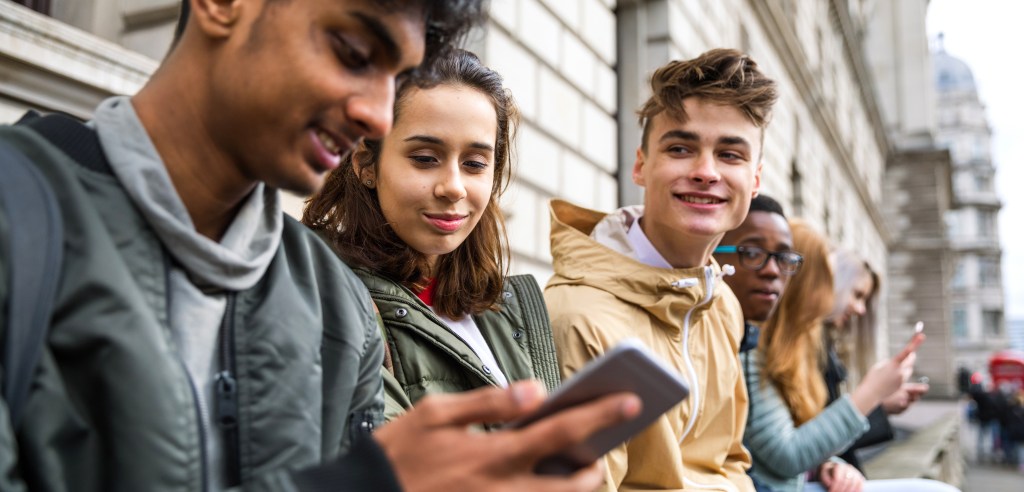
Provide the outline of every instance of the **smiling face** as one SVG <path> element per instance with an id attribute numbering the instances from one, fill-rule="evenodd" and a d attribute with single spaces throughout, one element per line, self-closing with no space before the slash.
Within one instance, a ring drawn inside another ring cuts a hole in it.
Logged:
<path id="1" fill-rule="evenodd" d="M 851 318 L 855 316 L 862 316 L 866 314 L 868 301 L 873 294 L 875 289 L 873 277 L 866 269 L 861 269 L 845 298 L 838 300 L 838 306 L 842 306 L 842 310 L 837 318 L 832 320 L 835 325 L 842 329 L 846 328 Z"/>
<path id="2" fill-rule="evenodd" d="M 736 253 L 715 254 L 719 262 L 733 264 L 736 268 L 735 274 L 724 278 L 740 302 L 745 320 L 761 323 L 767 320 L 769 315 L 786 287 L 789 277 L 782 274 L 776 258 L 772 257 L 760 270 L 755 271 L 740 265 Z M 789 225 L 784 217 L 775 213 L 762 211 L 754 211 L 749 213 L 740 227 L 727 233 L 722 240 L 722 245 L 749 246 L 757 247 L 770 252 L 781 252 L 792 251 L 793 240 Z"/>
<path id="3" fill-rule="evenodd" d="M 687 121 L 679 121 L 663 111 L 651 120 L 646 149 L 638 149 L 633 174 L 633 182 L 645 188 L 645 210 L 641 225 L 653 245 L 676 267 L 698 266 L 694 264 L 677 264 L 670 257 L 689 254 L 680 250 L 697 247 L 702 251 L 720 238 L 722 234 L 739 226 L 746 215 L 751 198 L 760 186 L 761 129 L 755 125 L 737 107 L 714 104 L 693 97 L 683 101 Z"/>
<path id="4" fill-rule="evenodd" d="M 223 28 L 231 32 L 218 39 L 216 25 L 203 26 L 213 39 L 201 40 L 214 45 L 204 117 L 200 123 L 248 181 L 264 181 L 271 186 L 308 194 L 320 187 L 325 172 L 336 168 L 360 138 L 382 138 L 391 128 L 396 76 L 417 66 L 424 56 L 424 22 L 420 10 L 412 8 L 384 11 L 372 1 L 305 0 L 273 2 L 237 0 L 233 4 L 239 19 Z"/>
<path id="5" fill-rule="evenodd" d="M 360 170 L 361 180 L 374 180 L 383 215 L 398 237 L 413 249 L 426 256 L 432 268 L 438 256 L 450 253 L 463 243 L 474 229 L 492 198 L 494 191 L 495 146 L 497 139 L 497 116 L 492 100 L 481 91 L 461 86 L 442 85 L 429 89 L 415 89 L 403 100 L 394 130 L 383 140 L 379 164 L 376 172 L 367 167 Z"/>

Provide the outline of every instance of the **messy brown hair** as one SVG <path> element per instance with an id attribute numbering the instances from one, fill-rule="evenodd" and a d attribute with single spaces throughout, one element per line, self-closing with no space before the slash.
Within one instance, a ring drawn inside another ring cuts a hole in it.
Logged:
<path id="1" fill-rule="evenodd" d="M 763 327 L 759 345 L 765 379 L 775 386 L 788 407 L 796 426 L 813 419 L 824 408 L 828 395 L 820 370 L 824 354 L 822 347 L 823 321 L 833 307 L 833 275 L 829 260 L 829 245 L 827 239 L 801 220 L 790 220 L 794 250 L 799 251 L 805 260 L 802 267 L 790 280 L 777 306 Z"/>
<path id="2" fill-rule="evenodd" d="M 652 94 L 637 112 L 640 125 L 643 129 L 641 147 L 646 152 L 651 122 L 656 115 L 665 112 L 674 119 L 685 122 L 688 117 L 684 109 L 683 102 L 685 98 L 695 97 L 712 103 L 736 107 L 755 125 L 762 130 L 762 146 L 764 137 L 764 130 L 770 121 L 772 107 L 778 98 L 776 83 L 761 72 L 756 62 L 747 55 L 736 50 L 720 48 L 708 51 L 694 59 L 685 61 L 673 61 L 657 69 L 651 77 Z"/>
<path id="3" fill-rule="evenodd" d="M 463 243 L 453 251 L 437 258 L 434 274 L 437 283 L 433 296 L 433 308 L 440 314 L 455 319 L 494 308 L 501 294 L 509 260 L 505 223 L 500 208 L 500 198 L 510 180 L 513 143 L 520 114 L 509 92 L 504 88 L 501 76 L 483 64 L 476 55 L 464 50 L 456 50 L 436 60 L 410 76 L 397 89 L 394 116 L 396 123 L 402 116 L 402 109 L 412 93 L 443 85 L 472 88 L 491 98 L 497 117 L 497 136 L 494 155 L 494 179 L 489 202 L 476 226 Z M 317 231 L 333 245 L 343 259 L 352 266 L 365 268 L 402 284 L 415 292 L 423 290 L 429 281 L 430 267 L 426 256 L 412 248 L 398 237 L 385 218 L 375 189 L 363 185 L 356 168 L 372 167 L 375 175 L 379 175 L 382 140 L 366 140 L 335 170 L 329 173 L 321 190 L 307 201 L 301 222 Z"/>

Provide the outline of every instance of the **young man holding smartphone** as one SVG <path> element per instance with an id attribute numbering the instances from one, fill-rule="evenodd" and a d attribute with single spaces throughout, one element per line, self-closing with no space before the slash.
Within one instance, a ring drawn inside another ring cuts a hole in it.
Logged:
<path id="1" fill-rule="evenodd" d="M 589 360 L 613 348 L 621 339 L 637 337 L 689 381 L 690 399 L 668 411 L 651 426 L 608 454 L 605 460 L 608 468 L 605 490 L 753 490 L 745 471 L 751 459 L 741 444 L 747 412 L 747 396 L 736 353 L 742 336 L 743 319 L 739 303 L 721 279 L 723 271 L 710 255 L 725 233 L 741 224 L 760 185 L 764 135 L 777 94 L 774 82 L 765 76 L 751 58 L 734 50 L 714 49 L 690 61 L 674 61 L 656 70 L 651 79 L 652 95 L 639 111 L 643 137 L 633 168 L 633 181 L 645 189 L 644 205 L 622 208 L 608 215 L 559 201 L 552 202 L 552 249 L 555 273 L 545 293 L 564 377 L 578 371 Z"/>

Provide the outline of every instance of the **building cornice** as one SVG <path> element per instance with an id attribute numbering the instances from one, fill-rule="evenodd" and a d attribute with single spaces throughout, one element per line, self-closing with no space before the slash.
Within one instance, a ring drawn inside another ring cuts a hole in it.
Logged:
<path id="1" fill-rule="evenodd" d="M 867 62 L 864 56 L 862 35 L 854 27 L 854 23 L 849 14 L 849 0 L 832 0 L 830 9 L 838 19 L 838 23 L 843 36 L 845 54 L 853 70 L 860 96 L 872 125 L 879 149 L 885 156 L 892 152 L 891 143 L 885 131 L 885 123 L 878 105 L 878 99 L 875 89 L 875 80 L 867 67 Z"/>
<path id="2" fill-rule="evenodd" d="M 96 99 L 115 94 L 132 94 L 138 91 L 158 65 L 156 61 L 51 18 L 10 2 L 0 2 L 0 66 L 6 75 L 0 82 L 0 93 L 20 100 L 27 105 L 47 109 L 62 109 L 85 117 L 91 112 Z"/>
<path id="3" fill-rule="evenodd" d="M 849 181 L 857 193 L 863 206 L 884 243 L 889 244 L 891 236 L 880 210 L 872 199 L 866 183 L 860 178 L 855 160 L 850 148 L 843 144 L 833 106 L 826 103 L 823 86 L 807 62 L 808 57 L 796 35 L 796 27 L 791 17 L 787 15 L 778 0 L 750 0 L 749 4 L 766 31 L 771 42 L 779 53 L 779 57 L 795 84 L 795 93 L 802 97 L 813 118 L 822 129 L 829 145 L 839 158 L 839 162 Z M 843 36 L 845 52 L 859 87 L 859 94 L 875 132 L 875 143 L 884 160 L 890 157 L 891 149 L 878 108 L 873 99 L 873 83 L 866 70 L 864 60 L 854 53 L 858 53 L 860 44 L 847 37 L 853 35 L 852 28 L 843 27 L 843 15 L 837 15 Z M 845 9 L 837 8 L 833 3 L 838 1 L 844 4 L 843 0 L 831 0 L 829 9 L 834 12 Z"/>

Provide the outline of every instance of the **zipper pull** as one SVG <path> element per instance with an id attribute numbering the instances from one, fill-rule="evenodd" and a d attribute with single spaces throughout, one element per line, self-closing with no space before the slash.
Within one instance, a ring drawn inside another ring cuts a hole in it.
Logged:
<path id="1" fill-rule="evenodd" d="M 236 380 L 229 371 L 221 371 L 215 376 L 216 408 L 216 417 L 218 425 L 222 428 L 227 429 L 232 429 L 236 427 L 238 423 L 238 408 L 237 387 Z"/>
<path id="2" fill-rule="evenodd" d="M 684 278 L 674 281 L 670 283 L 671 286 L 677 288 L 687 288 L 694 287 L 699 285 L 699 279 L 690 277 L 692 278 Z"/>
<path id="3" fill-rule="evenodd" d="M 361 416 L 359 414 L 355 413 L 350 414 L 350 431 L 353 438 L 357 436 L 367 436 L 372 434 L 375 429 L 375 425 L 372 412 L 368 410 L 364 410 Z"/>

